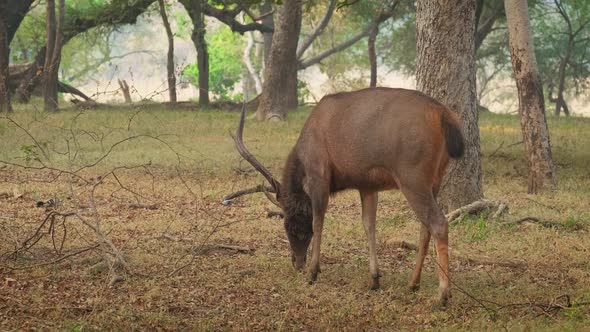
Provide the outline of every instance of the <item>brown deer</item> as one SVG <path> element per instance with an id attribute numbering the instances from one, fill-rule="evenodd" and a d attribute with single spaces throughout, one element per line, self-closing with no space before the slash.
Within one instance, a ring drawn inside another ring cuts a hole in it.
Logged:
<path id="1" fill-rule="evenodd" d="M 292 262 L 295 270 L 302 270 L 306 262 L 307 250 L 312 243 L 311 258 L 308 268 L 309 283 L 314 283 L 320 270 L 320 248 L 324 218 L 330 194 L 347 189 L 355 189 L 359 191 L 362 204 L 362 218 L 368 241 L 372 289 L 378 289 L 380 276 L 376 254 L 375 226 L 378 191 L 399 188 L 421 222 L 420 242 L 416 266 L 408 286 L 413 290 L 418 290 L 422 267 L 431 236 L 435 239 L 441 304 L 446 306 L 449 296 L 448 244 L 448 222 L 435 201 L 449 158 L 460 158 L 464 151 L 464 142 L 457 116 L 442 104 L 420 92 L 406 89 L 372 88 L 353 92 L 341 93 L 325 96 L 310 114 L 300 134 L 298 141 L 287 158 L 281 183 L 247 150 L 242 141 L 245 113 L 243 109 L 235 139 L 238 152 L 267 179 L 276 193 L 276 200 L 266 193 L 284 212 L 284 225 L 292 252 Z"/>

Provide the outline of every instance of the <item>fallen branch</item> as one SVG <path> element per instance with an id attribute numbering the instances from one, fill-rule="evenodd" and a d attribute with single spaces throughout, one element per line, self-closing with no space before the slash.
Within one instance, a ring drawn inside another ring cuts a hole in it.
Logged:
<path id="1" fill-rule="evenodd" d="M 482 199 L 469 204 L 459 208 L 447 214 L 446 217 L 449 223 L 455 220 L 468 214 L 476 214 L 485 211 L 492 210 L 496 210 L 493 216 L 496 218 L 507 208 L 505 204 L 498 202 Z"/>
<path id="2" fill-rule="evenodd" d="M 526 223 L 533 223 L 541 226 L 545 228 L 564 228 L 565 226 L 564 224 L 556 222 L 550 221 L 543 221 L 536 217 L 528 216 L 516 220 L 504 222 L 504 224 L 513 224 L 520 225 Z M 584 228 L 580 225 L 576 225 L 575 229 L 579 229 Z"/>
<path id="3" fill-rule="evenodd" d="M 86 102 L 91 103 L 96 103 L 94 100 L 76 88 L 67 84 L 63 82 L 58 82 L 58 90 L 59 92 L 68 93 L 74 95 L 76 95 L 84 99 Z"/>
<path id="4" fill-rule="evenodd" d="M 135 204 L 133 203 L 129 205 L 129 208 L 134 209 L 142 209 L 155 210 L 159 208 L 157 204 L 147 204 L 149 205 L 141 204 Z"/>

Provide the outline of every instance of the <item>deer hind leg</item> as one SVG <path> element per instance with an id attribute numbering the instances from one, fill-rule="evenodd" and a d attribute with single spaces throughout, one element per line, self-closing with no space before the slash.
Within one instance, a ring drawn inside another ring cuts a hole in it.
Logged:
<path id="1" fill-rule="evenodd" d="M 378 195 L 377 192 L 368 192 L 360 191 L 362 206 L 362 216 L 364 228 L 368 239 L 369 256 L 370 274 L 371 272 L 372 282 L 371 289 L 374 290 L 379 289 L 380 285 L 379 284 L 380 273 L 379 272 L 376 251 L 376 238 L 375 233 L 376 215 L 378 199 Z"/>
<path id="2" fill-rule="evenodd" d="M 420 284 L 421 273 L 431 237 L 430 233 L 425 225 L 421 224 L 420 238 L 420 242 L 416 259 L 416 265 L 412 276 L 408 286 L 412 291 L 418 291 Z"/>
<path id="3" fill-rule="evenodd" d="M 437 256 L 437 269 L 439 281 L 440 301 L 441 305 L 446 306 L 450 295 L 450 289 L 449 291 L 450 282 L 448 258 L 448 223 L 442 211 L 435 201 L 431 188 L 430 190 L 426 185 L 406 184 L 401 187 L 402 192 L 406 198 L 422 224 L 434 238 Z"/>
<path id="4" fill-rule="evenodd" d="M 309 265 L 308 276 L 308 280 L 310 284 L 317 280 L 317 276 L 320 271 L 320 250 L 322 234 L 324 219 L 327 208 L 329 197 L 329 185 L 321 185 L 322 180 L 314 181 L 310 179 L 308 182 L 307 190 L 312 202 L 312 213 L 313 217 L 312 228 L 313 231 L 311 259 Z"/>

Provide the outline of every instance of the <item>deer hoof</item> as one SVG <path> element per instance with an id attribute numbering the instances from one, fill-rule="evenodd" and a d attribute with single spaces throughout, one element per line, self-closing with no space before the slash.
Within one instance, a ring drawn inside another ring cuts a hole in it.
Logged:
<path id="1" fill-rule="evenodd" d="M 308 283 L 311 285 L 316 282 L 317 278 L 318 272 L 311 272 L 308 277 Z"/>
<path id="2" fill-rule="evenodd" d="M 319 266 L 315 267 L 310 267 L 308 277 L 308 281 L 310 285 L 314 283 L 317 279 L 318 273 L 321 273 L 321 270 Z"/>
<path id="3" fill-rule="evenodd" d="M 450 292 L 447 288 L 446 290 L 442 290 L 440 294 L 439 305 L 442 308 L 446 308 L 448 305 L 449 299 L 451 296 L 450 297 Z"/>
<path id="4" fill-rule="evenodd" d="M 409 284 L 408 287 L 411 293 L 412 292 L 417 292 L 420 288 L 420 284 Z"/>
<path id="5" fill-rule="evenodd" d="M 371 290 L 376 290 L 380 289 L 380 280 L 381 274 L 374 274 L 373 276 L 372 274 L 372 279 Z"/>

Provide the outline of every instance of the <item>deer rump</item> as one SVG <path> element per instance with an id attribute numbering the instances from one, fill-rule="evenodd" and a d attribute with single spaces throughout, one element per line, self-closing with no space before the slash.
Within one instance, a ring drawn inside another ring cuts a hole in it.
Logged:
<path id="1" fill-rule="evenodd" d="M 324 97 L 309 116 L 289 159 L 296 158 L 301 165 L 303 176 L 309 175 L 328 180 L 331 194 L 346 189 L 372 190 L 379 191 L 399 188 L 400 179 L 418 179 L 436 189 L 439 185 L 450 157 L 457 158 L 463 155 L 463 140 L 455 114 L 434 99 L 414 90 L 382 88 L 373 88 L 352 92 L 335 94 Z M 287 181 L 292 174 L 284 173 L 283 181 Z"/>
<path id="2" fill-rule="evenodd" d="M 243 157 L 264 175 L 276 192 L 276 199 L 267 193 L 268 197 L 284 211 L 284 224 L 291 248 L 292 263 L 296 270 L 302 270 L 306 263 L 308 246 L 312 245 L 312 256 L 308 268 L 310 282 L 314 282 L 319 271 L 320 247 L 324 218 L 330 194 L 347 189 L 357 189 L 361 195 L 363 224 L 369 241 L 370 271 L 373 280 L 371 288 L 379 288 L 379 270 L 377 266 L 375 228 L 378 191 L 400 189 L 422 224 L 417 262 L 409 287 L 416 290 L 419 286 L 420 274 L 431 236 L 436 245 L 441 305 L 446 305 L 449 295 L 448 250 L 448 224 L 435 199 L 450 158 L 460 158 L 464 151 L 464 142 L 457 116 L 436 100 L 414 90 L 384 88 L 371 88 L 358 91 L 328 95 L 322 99 L 308 117 L 297 142 L 286 161 L 281 182 L 277 181 L 267 169 L 247 150 L 242 141 L 245 113 L 243 109 L 235 141 L 237 149 Z"/>

